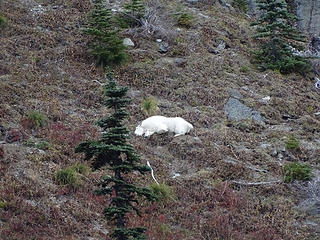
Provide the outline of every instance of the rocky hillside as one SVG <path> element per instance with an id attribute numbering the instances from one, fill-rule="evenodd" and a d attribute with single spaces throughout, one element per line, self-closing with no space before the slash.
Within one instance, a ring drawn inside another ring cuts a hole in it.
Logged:
<path id="1" fill-rule="evenodd" d="M 130 116 L 127 126 L 132 130 L 148 115 L 140 107 L 146 97 L 152 97 L 157 103 L 156 114 L 172 117 L 179 116 L 193 124 L 194 130 L 190 134 L 174 138 L 172 132 L 145 138 L 132 135 L 131 141 L 144 162 L 149 161 L 154 169 L 157 180 L 170 186 L 174 194 L 168 199 L 152 204 L 142 202 L 143 217 L 129 216 L 129 224 L 147 226 L 148 239 L 160 240 L 179 239 L 183 240 L 242 239 L 268 240 L 285 239 L 318 239 L 320 226 L 320 92 L 315 89 L 313 72 L 306 76 L 286 75 L 271 71 L 259 72 L 250 62 L 250 53 L 258 44 L 251 39 L 254 31 L 250 25 L 253 18 L 234 7 L 212 0 L 185 1 L 147 0 L 150 24 L 123 32 L 122 37 L 131 39 L 135 45 L 127 48 L 130 60 L 124 65 L 113 70 L 119 84 L 130 87 L 129 94 L 133 101 L 129 108 Z M 81 140 L 99 137 L 99 130 L 94 124 L 100 117 L 109 113 L 103 105 L 103 89 L 99 83 L 104 83 L 104 72 L 94 64 L 87 47 L 88 39 L 81 30 L 91 7 L 90 0 L 3 0 L 0 13 L 9 20 L 0 31 L 0 209 L 0 239 L 77 239 L 90 240 L 107 239 L 113 225 L 103 219 L 102 210 L 109 200 L 94 194 L 95 185 L 106 171 L 91 171 L 81 154 L 74 154 L 74 148 Z M 293 162 L 310 166 L 313 178 L 309 181 L 284 181 L 284 167 Z M 62 181 L 59 173 L 64 169 L 74 170 L 73 180 Z M 194 18 L 187 24 L 182 24 L 177 17 L 183 10 Z M 151 176 L 133 176 L 142 186 L 153 182 Z M 115 12 L 122 8 L 121 1 L 109 1 Z"/>

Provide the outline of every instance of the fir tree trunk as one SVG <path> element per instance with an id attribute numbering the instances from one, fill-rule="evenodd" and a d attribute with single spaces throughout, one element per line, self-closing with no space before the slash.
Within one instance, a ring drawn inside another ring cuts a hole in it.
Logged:
<path id="1" fill-rule="evenodd" d="M 123 217 L 119 214 L 118 213 L 117 220 L 117 228 L 124 228 L 124 221 Z M 121 171 L 120 170 L 116 170 L 115 173 L 115 178 L 118 180 L 122 180 L 121 173 Z M 115 195 L 118 196 L 120 185 L 119 187 L 117 183 L 115 186 Z M 119 236 L 118 240 L 123 240 L 121 236 Z M 119 204 L 116 205 L 120 205 L 116 207 L 121 207 L 121 203 Z"/>

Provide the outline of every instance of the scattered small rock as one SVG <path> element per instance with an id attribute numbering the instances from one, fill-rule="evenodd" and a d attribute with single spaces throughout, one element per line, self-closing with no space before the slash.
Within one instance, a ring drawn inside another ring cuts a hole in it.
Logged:
<path id="1" fill-rule="evenodd" d="M 316 53 L 320 52 L 320 37 L 316 36 L 313 36 L 311 40 L 310 46 L 312 51 L 314 52 L 318 52 Z"/>
<path id="2" fill-rule="evenodd" d="M 185 58 L 177 58 L 167 57 L 163 57 L 159 59 L 158 58 L 157 63 L 161 65 L 165 65 L 170 64 L 170 65 L 174 64 L 179 67 L 182 67 L 186 65 L 187 61 Z"/>
<path id="3" fill-rule="evenodd" d="M 172 177 L 173 179 L 178 177 L 182 175 L 178 173 L 174 173 L 174 175 Z"/>
<path id="4" fill-rule="evenodd" d="M 171 143 L 177 146 L 200 146 L 202 145 L 202 141 L 198 137 L 194 137 L 187 135 L 183 135 L 178 137 L 177 137 L 172 140 Z"/>
<path id="5" fill-rule="evenodd" d="M 286 114 L 283 114 L 282 117 L 283 120 L 288 120 L 288 121 L 292 120 L 297 119 L 297 117 Z"/>
<path id="6" fill-rule="evenodd" d="M 184 58 L 176 58 L 175 60 L 175 64 L 180 67 L 184 66 L 187 62 L 188 61 Z"/>
<path id="7" fill-rule="evenodd" d="M 105 229 L 103 225 L 96 223 L 95 222 L 94 228 L 92 228 L 106 235 L 110 232 L 106 229 Z"/>
<path id="8" fill-rule="evenodd" d="M 41 32 L 48 32 L 50 31 L 46 28 L 40 26 L 36 26 L 35 29 Z M 66 29 L 67 29 L 67 28 L 66 27 Z"/>
<path id="9" fill-rule="evenodd" d="M 221 5 L 222 6 L 227 8 L 230 9 L 231 7 L 230 3 L 229 2 L 231 1 L 225 0 L 219 0 L 219 2 Z"/>
<path id="10" fill-rule="evenodd" d="M 163 54 L 168 52 L 168 47 L 169 47 L 168 43 L 164 42 L 160 44 L 158 51 L 159 53 Z"/>
<path id="11" fill-rule="evenodd" d="M 239 100 L 243 99 L 243 96 L 242 95 L 238 90 L 234 89 L 229 89 L 229 94 L 230 92 L 231 97 Z"/>
<path id="12" fill-rule="evenodd" d="M 223 41 L 220 42 L 220 43 L 215 49 L 210 47 L 208 48 L 208 52 L 214 54 L 219 54 L 222 50 L 226 48 L 226 43 Z"/>
<path id="13" fill-rule="evenodd" d="M 278 159 L 281 160 L 283 159 L 283 156 L 280 152 L 278 155 Z"/>
<path id="14" fill-rule="evenodd" d="M 25 199 L 25 202 L 33 207 L 36 207 L 38 204 L 36 201 L 27 199 L 26 201 Z"/>
<path id="15" fill-rule="evenodd" d="M 37 2 L 33 0 L 19 0 L 21 1 L 17 1 L 19 2 L 26 8 L 28 8 L 33 7 L 37 5 Z"/>
<path id="16" fill-rule="evenodd" d="M 131 88 L 128 92 L 127 96 L 128 94 L 128 98 L 129 97 L 133 99 L 138 99 L 136 98 L 141 97 L 141 91 L 137 90 L 133 90 Z"/>
<path id="17" fill-rule="evenodd" d="M 262 143 L 260 146 L 261 148 L 266 149 L 272 146 L 271 145 L 271 144 L 266 143 Z"/>
<path id="18" fill-rule="evenodd" d="M 300 147 L 305 150 L 314 151 L 320 151 L 320 147 L 319 143 L 315 142 L 312 142 L 304 140 L 300 140 L 299 143 L 300 141 Z"/>
<path id="19" fill-rule="evenodd" d="M 133 41 L 129 38 L 125 38 L 123 41 L 124 46 L 129 47 L 134 47 L 135 45 Z"/>
<path id="20" fill-rule="evenodd" d="M 200 12 L 198 14 L 199 16 L 207 19 L 210 18 L 209 16 L 205 15 Z"/>
<path id="21" fill-rule="evenodd" d="M 283 132 L 289 132 L 293 131 L 293 128 L 289 126 L 285 125 L 272 125 L 274 126 L 270 126 L 268 129 L 268 131 Z"/>
<path id="22" fill-rule="evenodd" d="M 244 86 L 240 88 L 245 91 L 250 91 L 250 90 L 248 86 Z"/>
<path id="23" fill-rule="evenodd" d="M 197 142 L 202 143 L 202 142 L 199 137 L 194 137 L 194 140 Z"/>
<path id="24" fill-rule="evenodd" d="M 186 0 L 187 3 L 192 4 L 196 4 L 200 1 L 198 0 Z"/>
<path id="25" fill-rule="evenodd" d="M 271 153 L 270 155 L 273 157 L 276 157 L 278 154 L 278 152 L 275 148 Z"/>
<path id="26" fill-rule="evenodd" d="M 38 6 L 34 6 L 30 11 L 32 14 L 34 16 L 43 14 L 46 10 L 42 5 L 36 5 Z"/>
<path id="27" fill-rule="evenodd" d="M 262 98 L 260 102 L 266 104 L 268 104 L 270 102 L 271 98 L 270 96 L 265 96 L 267 97 Z"/>
<path id="28" fill-rule="evenodd" d="M 40 149 L 39 150 L 39 154 L 44 155 L 45 153 L 45 151 Z"/>

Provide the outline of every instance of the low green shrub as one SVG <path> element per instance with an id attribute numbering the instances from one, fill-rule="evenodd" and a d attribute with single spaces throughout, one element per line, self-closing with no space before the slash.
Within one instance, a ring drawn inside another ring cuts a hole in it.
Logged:
<path id="1" fill-rule="evenodd" d="M 33 111 L 28 114 L 27 120 L 29 120 L 31 129 L 32 128 L 40 128 L 44 127 L 47 121 L 46 115 L 42 113 L 37 111 Z"/>
<path id="2" fill-rule="evenodd" d="M 8 203 L 4 200 L 2 201 L 0 201 L 0 209 L 6 209 L 8 205 Z"/>
<path id="3" fill-rule="evenodd" d="M 131 0 L 130 2 L 124 5 L 125 13 L 120 20 L 119 24 L 123 24 L 123 20 L 126 23 L 127 27 L 133 27 L 137 26 L 141 24 L 139 20 L 145 16 L 146 10 L 145 2 L 141 0 Z"/>
<path id="4" fill-rule="evenodd" d="M 144 99 L 143 100 L 141 104 L 141 110 L 147 115 L 151 115 L 155 113 L 158 109 L 158 105 L 156 100 L 152 97 L 147 97 Z"/>
<path id="5" fill-rule="evenodd" d="M 71 167 L 66 167 L 68 168 L 58 170 L 55 175 L 55 178 L 58 183 L 58 184 L 63 185 L 69 185 L 75 187 L 79 185 L 79 179 L 80 181 L 78 174 L 75 169 Z"/>
<path id="6" fill-rule="evenodd" d="M 248 9 L 248 4 L 247 0 L 233 0 L 232 5 L 235 8 L 240 10 L 241 12 L 246 13 Z"/>
<path id="7" fill-rule="evenodd" d="M 50 146 L 50 143 L 46 141 L 42 140 L 40 141 L 39 142 L 35 144 L 35 147 L 42 150 L 48 150 Z"/>
<path id="8" fill-rule="evenodd" d="M 171 187 L 165 184 L 157 184 L 155 183 L 150 185 L 151 190 L 155 195 L 159 202 L 160 201 L 166 200 L 170 200 L 174 199 L 174 193 Z"/>
<path id="9" fill-rule="evenodd" d="M 300 148 L 300 144 L 298 140 L 293 136 L 290 136 L 287 141 L 286 144 L 286 149 L 288 150 L 295 151 L 293 150 L 298 150 Z"/>
<path id="10" fill-rule="evenodd" d="M 27 139 L 25 143 L 24 144 L 24 145 L 29 147 L 33 147 L 43 150 L 48 150 L 50 147 L 51 146 L 50 143 L 44 140 L 40 140 L 39 142 L 35 142 L 34 139 L 30 138 L 28 139 Z"/>
<path id="11" fill-rule="evenodd" d="M 194 18 L 191 14 L 186 12 L 182 12 L 182 13 L 178 15 L 178 25 L 183 27 L 190 28 L 192 26 Z"/>
<path id="12" fill-rule="evenodd" d="M 0 28 L 4 26 L 5 26 L 5 25 L 7 22 L 7 18 L 1 15 L 0 16 Z"/>
<path id="13" fill-rule="evenodd" d="M 88 176 L 91 171 L 91 169 L 87 164 L 83 163 L 77 163 L 73 165 L 72 168 L 78 173 L 85 176 Z"/>
<path id="14" fill-rule="evenodd" d="M 162 223 L 159 224 L 159 229 L 162 234 L 164 235 L 171 234 L 172 232 L 172 231 L 169 225 Z"/>
<path id="15" fill-rule="evenodd" d="M 30 138 L 31 139 L 27 139 L 24 145 L 28 146 L 29 147 L 35 147 L 36 144 L 34 140 Z"/>
<path id="16" fill-rule="evenodd" d="M 249 71 L 249 68 L 247 66 L 243 66 L 240 68 L 240 72 L 241 72 L 245 73 Z"/>
<path id="17" fill-rule="evenodd" d="M 286 164 L 284 167 L 284 182 L 286 183 L 290 183 L 294 181 L 295 180 L 307 181 L 312 179 L 311 168 L 311 167 L 305 164 L 303 164 L 295 162 L 295 163 Z"/>
<path id="18" fill-rule="evenodd" d="M 55 175 L 55 178 L 59 185 L 69 185 L 75 187 L 79 186 L 81 183 L 81 177 L 90 175 L 91 169 L 87 164 L 83 163 L 77 163 L 73 165 L 63 169 L 58 170 Z"/>

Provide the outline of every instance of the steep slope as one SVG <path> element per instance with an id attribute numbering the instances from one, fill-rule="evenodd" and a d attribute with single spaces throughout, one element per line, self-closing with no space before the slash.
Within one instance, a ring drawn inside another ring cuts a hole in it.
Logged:
<path id="1" fill-rule="evenodd" d="M 135 47 L 128 49 L 130 60 L 125 66 L 117 67 L 114 71 L 119 83 L 130 87 L 130 96 L 133 100 L 129 110 L 131 115 L 128 124 L 132 131 L 141 120 L 147 117 L 141 110 L 141 103 L 146 96 L 157 98 L 158 108 L 157 114 L 173 117 L 180 116 L 193 124 L 195 128 L 191 134 L 174 138 L 172 134 L 154 135 L 149 139 L 132 136 L 131 141 L 144 161 L 150 161 L 158 181 L 170 185 L 175 193 L 175 198 L 148 206 L 143 204 L 145 214 L 143 218 L 131 217 L 131 225 L 140 224 L 148 227 L 148 239 L 316 239 L 319 235 L 319 181 L 313 180 L 310 184 L 298 182 L 288 184 L 283 182 L 283 165 L 296 161 L 311 164 L 315 178 L 319 180 L 320 132 L 320 110 L 319 93 L 314 90 L 313 76 L 282 75 L 275 72 L 258 72 L 250 62 L 250 52 L 257 44 L 250 39 L 254 31 L 249 26 L 252 19 L 232 8 L 224 7 L 214 1 L 165 1 L 153 1 L 148 6 L 156 11 L 154 25 L 149 28 L 132 29 L 122 34 L 134 41 Z M 102 104 L 102 87 L 95 81 L 104 82 L 104 72 L 95 66 L 94 61 L 87 52 L 87 37 L 82 34 L 81 29 L 90 8 L 90 1 L 63 0 L 55 1 L 44 1 L 20 0 L 18 5 L 15 1 L 4 1 L 0 12 L 9 19 L 7 27 L 1 29 L 0 86 L 0 127 L 1 132 L 0 159 L 0 239 L 108 239 L 108 232 L 112 226 L 103 220 L 102 211 L 108 200 L 94 195 L 92 191 L 103 172 L 79 173 L 79 182 L 73 186 L 62 186 L 58 184 L 56 171 L 83 162 L 82 156 L 74 154 L 74 146 L 85 138 L 93 138 L 99 136 L 99 130 L 93 125 L 106 111 Z M 47 118 L 45 128 L 31 128 L 29 115 L 34 110 L 43 113 Z M 195 17 L 188 28 L 179 26 L 176 17 L 183 9 Z M 286 145 L 291 136 L 299 141 L 299 147 L 291 151 Z M 151 176 L 146 176 L 139 182 L 146 185 L 152 181 Z M 48 142 L 48 147 L 38 147 L 41 141 Z M 117 1 L 110 1 L 115 10 L 119 6 Z"/>

